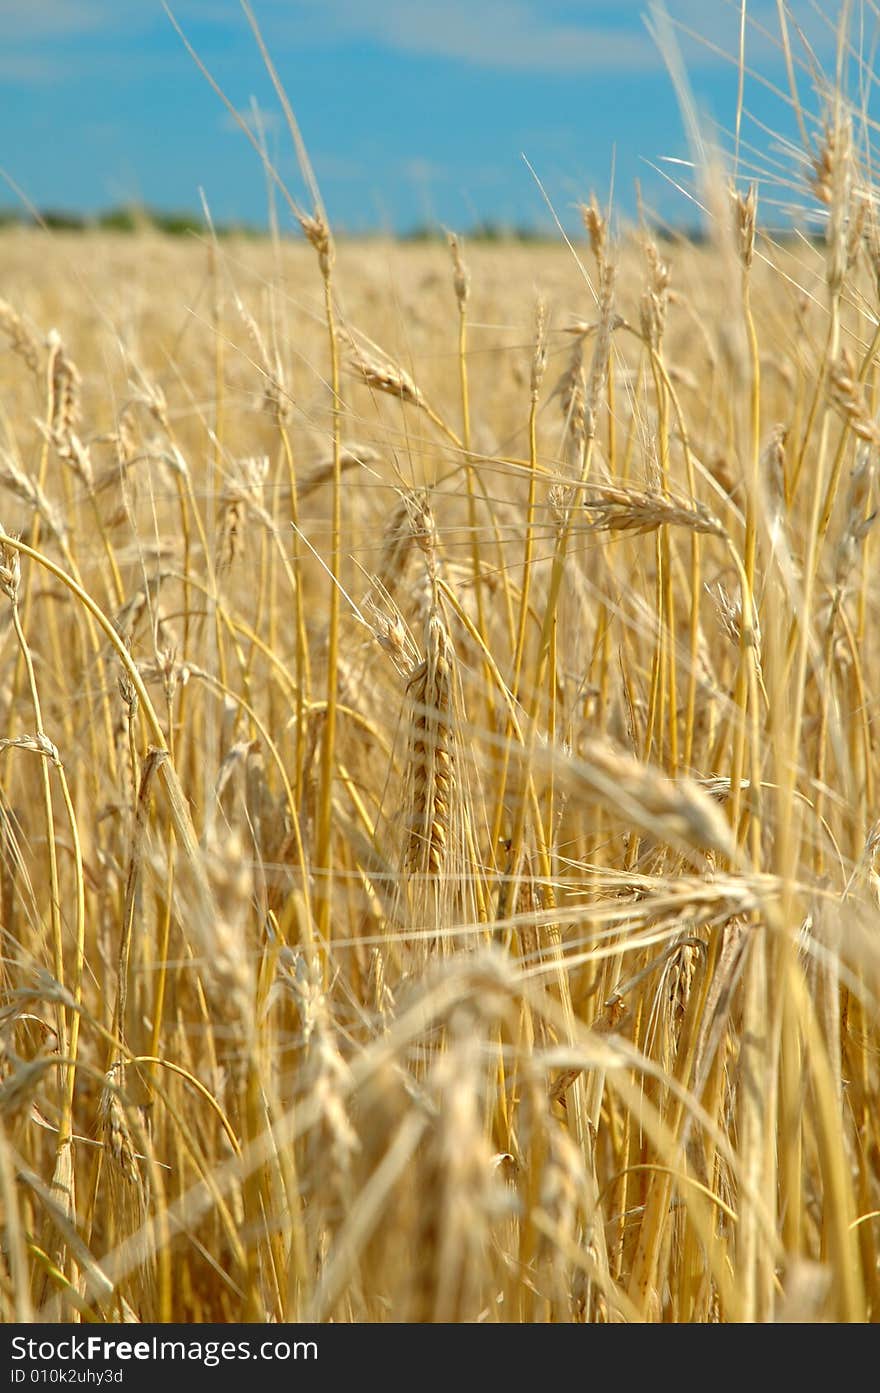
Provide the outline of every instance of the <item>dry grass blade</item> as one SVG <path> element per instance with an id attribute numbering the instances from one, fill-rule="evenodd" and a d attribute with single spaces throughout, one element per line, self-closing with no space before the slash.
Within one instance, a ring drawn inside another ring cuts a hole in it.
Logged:
<path id="1" fill-rule="evenodd" d="M 577 757 L 543 755 L 542 760 L 550 764 L 573 798 L 586 796 L 597 800 L 611 812 L 656 838 L 691 852 L 715 852 L 738 864 L 739 854 L 729 825 L 715 801 L 695 781 L 682 777 L 671 780 L 659 770 L 599 740 L 592 740 L 584 743 Z"/>
<path id="2" fill-rule="evenodd" d="M 412 707 L 408 754 L 412 792 L 412 800 L 403 863 L 409 874 L 437 878 L 443 873 L 449 848 L 456 775 L 451 730 L 453 649 L 445 624 L 436 610 L 430 616 L 426 630 L 425 657 L 410 679 L 408 693 Z"/>
<path id="3" fill-rule="evenodd" d="M 880 245 L 874 130 L 777 5 L 782 56 L 800 137 L 750 152 L 760 207 L 741 138 L 750 7 L 741 5 L 735 168 L 677 167 L 707 222 L 701 239 L 625 220 L 628 191 L 586 196 L 562 240 L 335 238 L 286 93 L 247 0 L 242 1 L 302 176 L 303 205 L 284 188 L 261 110 L 243 113 L 208 79 L 267 176 L 272 237 L 220 236 L 205 206 L 205 237 L 0 226 L 7 301 L 0 299 L 0 484 L 9 528 L 0 528 L 0 890 L 0 1319 L 168 1324 L 738 1322 L 880 1320 L 880 814 L 875 699 L 880 686 L 880 576 L 876 563 Z M 856 7 L 842 8 L 837 77 L 871 66 Z M 795 200 L 796 239 L 771 226 Z M 815 79 L 820 109 L 807 111 L 803 71 Z M 290 239 L 276 221 L 275 192 L 285 201 Z"/>
<path id="4" fill-rule="evenodd" d="M 384 356 L 371 346 L 365 346 L 348 335 L 351 371 L 370 389 L 396 397 L 406 403 L 419 407 L 425 406 L 424 397 L 408 372 L 399 364 Z"/>
<path id="5" fill-rule="evenodd" d="M 682 527 L 697 533 L 726 537 L 725 530 L 720 521 L 700 502 L 690 505 L 682 504 L 658 492 L 613 486 L 591 484 L 584 496 L 583 506 L 590 516 L 592 528 L 597 531 L 627 532 L 637 535 L 653 531 L 664 526 Z"/>
<path id="6" fill-rule="evenodd" d="M 39 380 L 41 375 L 40 362 L 40 352 L 35 337 L 16 310 L 4 299 L 0 298 L 0 329 L 7 339 L 10 347 L 22 360 L 32 375 Z"/>

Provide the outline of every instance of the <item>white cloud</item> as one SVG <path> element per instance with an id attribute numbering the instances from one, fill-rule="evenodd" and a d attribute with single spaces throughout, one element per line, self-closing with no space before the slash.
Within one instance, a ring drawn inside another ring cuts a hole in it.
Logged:
<path id="1" fill-rule="evenodd" d="M 243 121 L 250 131 L 258 138 L 262 132 L 267 138 L 275 136 L 284 127 L 279 111 L 267 109 L 253 102 L 248 106 L 237 111 L 237 119 L 226 110 L 219 119 L 221 128 L 228 131 L 237 131 L 239 127 L 239 120 Z"/>
<path id="2" fill-rule="evenodd" d="M 405 54 L 448 58 L 481 67 L 528 71 L 585 72 L 600 69 L 642 70 L 659 66 L 655 47 L 639 21 L 641 2 L 625 0 L 591 19 L 592 5 L 563 6 L 538 0 L 375 0 L 375 4 L 354 0 L 276 0 L 266 11 L 267 25 L 294 44 L 330 44 L 341 39 L 371 41 Z"/>
<path id="3" fill-rule="evenodd" d="M 663 60 L 641 19 L 650 0 L 251 0 L 272 53 L 279 59 L 289 50 L 331 49 L 340 42 L 373 43 L 404 56 L 432 56 L 486 69 L 571 74 L 605 72 L 636 74 L 661 68 Z M 81 40 L 69 57 L 74 68 L 83 61 L 88 37 L 112 38 L 127 66 L 141 63 L 137 42 L 146 31 L 171 30 L 159 0 L 0 0 L 0 28 L 5 40 L 0 62 L 5 73 L 33 80 L 54 74 L 58 54 L 68 41 Z M 672 18 L 683 22 L 728 56 L 736 53 L 740 0 L 666 0 Z M 248 43 L 246 21 L 237 0 L 169 0 L 184 30 L 208 24 L 214 36 L 238 44 Z M 775 35 L 778 31 L 775 0 L 749 0 L 747 15 Z M 750 24 L 747 55 L 759 65 L 774 54 L 773 43 Z M 812 0 L 788 0 L 793 19 L 817 34 L 817 19 Z M 689 67 L 718 62 L 717 52 L 684 39 L 683 47 Z M 833 34 L 833 18 L 824 35 Z"/>
<path id="4" fill-rule="evenodd" d="M 58 81 L 66 75 L 65 63 L 61 56 L 52 56 L 30 53 L 13 52 L 0 55 L 0 82 L 30 86 L 39 86 Z"/>
<path id="5" fill-rule="evenodd" d="M 162 12 L 152 0 L 117 0 L 20 0 L 0 0 L 0 30 L 3 36 L 3 47 L 0 53 L 0 78 L 6 81 L 35 86 L 62 81 L 72 75 L 91 73 L 98 78 L 106 63 L 112 62 L 114 72 L 118 65 L 137 61 L 137 41 Z M 112 39 L 114 52 L 110 55 L 105 44 L 93 51 L 89 41 Z"/>
<path id="6" fill-rule="evenodd" d="M 5 44 L 42 42 L 112 30 L 116 33 L 134 27 L 140 29 L 142 25 L 131 26 L 132 12 L 141 11 L 141 20 L 150 17 L 151 5 L 136 2 L 128 6 L 108 0 L 28 0 L 27 4 L 19 0 L 0 0 L 0 22 Z"/>
<path id="7" fill-rule="evenodd" d="M 331 47 L 342 40 L 371 42 L 407 55 L 446 58 L 490 69 L 571 73 L 611 72 L 638 73 L 660 68 L 663 61 L 642 20 L 651 0 L 254 0 L 268 36 L 295 47 Z M 722 54 L 733 58 L 738 50 L 740 0 L 666 0 L 670 15 L 707 41 L 707 45 L 683 37 L 681 46 L 690 65 L 716 64 Z M 747 61 L 760 62 L 778 56 L 777 0 L 750 0 L 747 9 Z M 834 16 L 826 26 L 817 17 L 813 0 L 788 0 L 791 38 L 798 49 L 797 26 L 802 25 L 812 37 L 833 34 Z"/>

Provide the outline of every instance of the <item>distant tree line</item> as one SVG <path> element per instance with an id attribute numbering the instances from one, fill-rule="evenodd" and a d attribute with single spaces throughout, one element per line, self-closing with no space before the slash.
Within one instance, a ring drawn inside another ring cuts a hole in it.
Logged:
<path id="1" fill-rule="evenodd" d="M 45 208 L 33 213 L 12 209 L 0 209 L 0 226 L 18 225 L 43 226 L 52 230 L 77 231 L 103 230 L 124 233 L 155 230 L 174 236 L 206 232 L 206 224 L 202 218 L 186 212 L 170 212 L 133 205 L 124 205 L 92 214 L 82 214 L 65 209 Z M 222 235 L 241 233 L 259 235 L 259 229 L 246 226 L 229 224 L 216 229 Z"/>
<path id="2" fill-rule="evenodd" d="M 201 235 L 208 231 L 205 220 L 196 214 L 163 210 L 135 205 L 123 205 L 92 214 L 82 214 L 65 209 L 45 208 L 33 213 L 12 208 L 0 209 L 0 226 L 40 226 L 59 231 L 84 231 L 99 230 L 122 233 L 131 233 L 153 230 L 172 236 Z M 489 242 L 542 242 L 555 239 L 552 230 L 485 220 L 477 223 L 463 233 L 470 241 Z M 446 241 L 446 229 L 438 224 L 421 223 L 396 234 L 401 240 L 416 242 Z M 215 229 L 220 237 L 233 235 L 258 237 L 266 235 L 265 229 L 245 222 L 216 222 Z M 367 233 L 357 232 L 356 236 L 380 236 L 381 232 Z M 346 229 L 337 227 L 337 234 L 346 236 Z"/>
<path id="3" fill-rule="evenodd" d="M 82 214 L 63 209 L 47 208 L 34 213 L 14 208 L 0 208 L 0 226 L 42 226 L 53 230 L 83 232 L 98 230 L 127 234 L 152 230 L 171 236 L 204 235 L 209 231 L 205 220 L 197 214 L 163 210 L 136 205 L 122 205 L 93 214 Z M 468 229 L 458 229 L 469 242 L 535 244 L 558 243 L 558 229 L 524 224 L 514 224 L 488 219 L 476 222 Z M 447 232 L 441 224 L 425 222 L 393 235 L 402 241 L 416 243 L 446 242 Z M 214 223 L 219 237 L 238 236 L 259 238 L 266 235 L 266 229 L 243 221 Z M 655 236 L 685 240 L 693 244 L 700 244 L 708 240 L 705 228 L 695 225 L 677 227 L 671 230 L 652 229 Z M 388 235 L 387 231 L 355 232 L 349 234 L 346 228 L 335 225 L 336 236 L 364 238 Z M 783 240 L 793 235 L 791 227 L 773 231 L 774 239 Z"/>

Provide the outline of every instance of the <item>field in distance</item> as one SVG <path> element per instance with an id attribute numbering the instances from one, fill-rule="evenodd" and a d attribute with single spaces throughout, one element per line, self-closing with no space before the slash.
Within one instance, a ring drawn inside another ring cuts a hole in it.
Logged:
<path id="1" fill-rule="evenodd" d="M 6 1212 L 0 1311 L 3 1320 L 680 1321 L 876 1319 L 880 1308 L 876 690 L 880 689 L 875 555 L 878 241 L 869 216 L 830 219 L 829 240 L 767 237 L 750 194 L 720 203 L 712 236 L 699 245 L 635 230 L 618 239 L 590 203 L 576 244 L 333 242 L 321 221 L 283 240 L 0 230 L 0 626 L 0 923 L 0 1175 Z"/>

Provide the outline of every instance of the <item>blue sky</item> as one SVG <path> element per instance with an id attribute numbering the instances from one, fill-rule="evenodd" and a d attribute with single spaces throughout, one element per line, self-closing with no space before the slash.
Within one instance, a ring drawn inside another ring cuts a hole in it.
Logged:
<path id="1" fill-rule="evenodd" d="M 606 200 L 614 173 L 616 207 L 627 217 L 635 212 L 634 182 L 640 179 L 646 202 L 672 223 L 693 223 L 688 203 L 651 168 L 666 156 L 687 157 L 688 148 L 673 84 L 645 21 L 648 4 L 636 0 L 253 0 L 254 10 L 300 123 L 332 221 L 351 230 L 405 230 L 426 219 L 463 229 L 482 219 L 544 226 L 550 214 L 522 156 L 528 157 L 564 223 L 572 223 L 574 204 L 594 189 Z M 264 223 L 267 192 L 259 161 L 185 51 L 158 0 L 0 0 L 0 166 L 37 206 L 91 212 L 130 200 L 173 210 L 197 209 L 202 186 L 216 219 Z M 274 94 L 237 0 L 171 0 L 179 23 L 236 108 L 245 112 L 253 98 L 265 117 L 279 166 L 296 196 L 303 192 Z M 701 115 L 701 130 L 733 127 L 737 71 L 722 55 L 736 52 L 740 0 L 666 0 Z M 775 0 L 748 0 L 747 58 L 765 78 L 785 87 Z M 833 57 L 837 0 L 789 0 L 788 8 L 827 68 Z M 755 119 L 787 134 L 794 126 L 784 104 L 754 80 L 746 82 L 746 107 Z M 747 118 L 742 137 L 774 158 L 771 138 Z M 687 37 L 688 27 L 707 38 L 707 47 Z M 0 191 L 0 205 L 15 204 L 14 193 Z M 798 75 L 809 95 L 809 75 Z"/>

